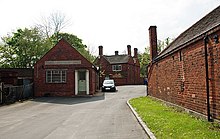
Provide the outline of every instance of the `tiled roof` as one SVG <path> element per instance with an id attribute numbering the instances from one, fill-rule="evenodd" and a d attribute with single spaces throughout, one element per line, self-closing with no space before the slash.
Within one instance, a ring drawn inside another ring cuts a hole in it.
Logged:
<path id="1" fill-rule="evenodd" d="M 169 46 L 158 55 L 156 59 L 160 58 L 168 54 L 173 52 L 174 50 L 188 42 L 193 40 L 198 37 L 204 34 L 214 28 L 220 25 L 220 6 L 218 6 L 218 7 L 208 14 L 201 19 L 185 31 L 178 36 Z"/>
<path id="2" fill-rule="evenodd" d="M 113 55 L 111 56 L 104 56 L 107 61 L 111 64 L 127 63 L 128 63 L 129 57 L 128 55 Z"/>

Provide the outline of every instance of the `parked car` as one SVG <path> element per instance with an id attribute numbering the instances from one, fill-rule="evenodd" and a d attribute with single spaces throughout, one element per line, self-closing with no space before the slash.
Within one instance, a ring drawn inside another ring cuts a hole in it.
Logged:
<path id="1" fill-rule="evenodd" d="M 104 80 L 103 83 L 102 88 L 102 92 L 107 91 L 114 91 L 115 93 L 116 89 L 116 88 L 114 80 L 110 79 L 106 80 Z"/>

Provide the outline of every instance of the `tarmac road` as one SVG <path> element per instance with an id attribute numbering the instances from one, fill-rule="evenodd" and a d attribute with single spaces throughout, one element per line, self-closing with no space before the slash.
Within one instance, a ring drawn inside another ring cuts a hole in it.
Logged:
<path id="1" fill-rule="evenodd" d="M 125 102 L 130 98 L 132 98 L 146 95 L 145 91 L 147 87 L 143 86 L 120 86 L 116 88 L 119 90 L 115 93 L 108 92 L 92 97 L 69 98 L 63 97 L 50 97 L 38 98 L 33 100 L 0 107 L 0 139 L 144 139 L 148 138 Z"/>

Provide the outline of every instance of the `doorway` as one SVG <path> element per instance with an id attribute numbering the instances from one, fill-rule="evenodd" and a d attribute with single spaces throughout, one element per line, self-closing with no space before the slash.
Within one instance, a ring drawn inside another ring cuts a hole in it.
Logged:
<path id="1" fill-rule="evenodd" d="M 86 95 L 86 71 L 78 71 L 78 95 Z"/>
<path id="2" fill-rule="evenodd" d="M 75 94 L 78 95 L 88 95 L 89 93 L 89 71 L 87 70 L 76 70 L 75 73 Z"/>

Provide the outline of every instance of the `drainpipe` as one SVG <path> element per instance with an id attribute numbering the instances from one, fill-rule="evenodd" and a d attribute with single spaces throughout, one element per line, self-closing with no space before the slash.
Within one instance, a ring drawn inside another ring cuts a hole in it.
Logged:
<path id="1" fill-rule="evenodd" d="M 147 80 L 146 83 L 146 89 L 147 87 L 146 91 L 146 95 L 147 97 L 149 93 L 148 92 L 148 80 L 149 82 L 148 77 L 148 66 L 150 65 L 147 65 L 146 68 L 146 77 L 147 75 L 146 80 Z"/>
<path id="2" fill-rule="evenodd" d="M 209 93 L 209 78 L 208 63 L 208 54 L 207 50 L 208 38 L 206 35 L 204 38 L 204 42 L 205 56 L 205 62 L 206 76 L 206 86 L 207 100 L 207 117 L 209 122 L 212 121 L 211 118 L 210 112 L 210 108 Z"/>

